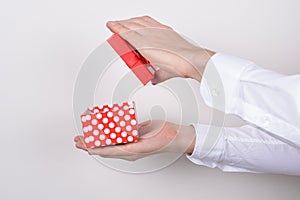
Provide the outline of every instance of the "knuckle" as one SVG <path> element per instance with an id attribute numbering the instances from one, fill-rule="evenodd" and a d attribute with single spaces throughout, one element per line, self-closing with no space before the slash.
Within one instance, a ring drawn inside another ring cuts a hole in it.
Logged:
<path id="1" fill-rule="evenodd" d="M 152 19 L 149 15 L 145 15 L 141 18 L 146 19 Z"/>
<path id="2" fill-rule="evenodd" d="M 135 17 L 128 19 L 128 21 L 139 22 L 144 18 L 142 17 Z"/>
<path id="3" fill-rule="evenodd" d="M 135 150 L 132 146 L 133 145 L 128 144 L 126 145 L 124 145 L 123 148 L 125 152 L 133 153 Z"/>
<path id="4" fill-rule="evenodd" d="M 104 158 L 109 158 L 111 156 L 109 154 L 105 154 L 100 152 L 96 155 L 98 155 Z"/>
<path id="5" fill-rule="evenodd" d="M 108 155 L 106 154 L 101 151 L 96 151 L 98 152 L 91 152 L 92 155 L 98 155 L 102 157 L 104 157 Z"/>
<path id="6" fill-rule="evenodd" d="M 165 25 L 164 24 L 164 28 L 171 30 L 173 30 L 172 27 Z"/>

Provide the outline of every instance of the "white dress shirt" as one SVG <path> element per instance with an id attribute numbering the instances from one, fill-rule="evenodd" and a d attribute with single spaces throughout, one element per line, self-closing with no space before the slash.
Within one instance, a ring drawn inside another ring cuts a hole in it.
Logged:
<path id="1" fill-rule="evenodd" d="M 236 114 L 246 121 L 248 125 L 236 128 L 216 127 L 198 124 L 194 126 L 196 130 L 196 143 L 193 153 L 188 158 L 194 163 L 210 167 L 217 167 L 224 171 L 245 172 L 258 172 L 278 173 L 294 175 L 300 175 L 300 75 L 294 75 L 288 76 L 264 69 L 256 65 L 252 62 L 224 54 L 216 53 L 209 61 L 204 72 L 200 89 L 201 94 L 206 104 L 212 107 L 227 113 Z"/>

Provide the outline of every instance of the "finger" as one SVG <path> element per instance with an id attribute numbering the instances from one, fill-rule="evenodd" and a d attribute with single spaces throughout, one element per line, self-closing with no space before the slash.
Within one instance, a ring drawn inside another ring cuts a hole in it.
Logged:
<path id="1" fill-rule="evenodd" d="M 152 18 L 148 16 L 141 16 L 139 17 L 135 17 L 128 19 L 124 20 L 120 20 L 117 22 L 134 22 L 138 24 L 143 25 L 145 27 L 155 27 L 163 25 L 154 20 L 151 20 Z"/>
<path id="2" fill-rule="evenodd" d="M 140 128 L 145 126 L 149 126 L 147 125 L 151 124 L 151 120 L 147 120 L 147 121 L 142 122 L 138 124 L 139 129 Z"/>
<path id="3" fill-rule="evenodd" d="M 164 25 L 158 22 L 152 18 L 148 16 L 140 16 L 142 17 L 137 17 L 131 18 L 127 21 L 130 21 L 138 23 L 146 27 L 147 28 L 156 27 L 160 28 L 164 28 Z"/>
<path id="4" fill-rule="evenodd" d="M 147 143 L 147 140 L 140 138 L 138 142 L 129 143 L 120 145 L 110 146 L 88 149 L 88 152 L 93 155 L 99 155 L 103 157 L 124 157 L 131 156 L 137 154 L 149 152 L 152 147 L 151 144 Z"/>
<path id="5" fill-rule="evenodd" d="M 146 26 L 136 21 L 130 20 L 120 20 L 122 21 L 118 21 L 118 23 L 125 27 L 129 30 L 134 30 L 139 29 L 146 28 Z"/>
<path id="6" fill-rule="evenodd" d="M 142 36 L 143 35 L 139 34 L 138 30 L 141 30 L 146 28 L 145 26 L 135 22 L 127 20 L 123 20 L 125 21 L 118 21 L 121 25 L 127 29 L 127 31 L 119 33 L 122 38 L 124 39 L 135 48 L 138 49 L 140 49 L 144 44 L 144 40 L 143 42 Z"/>
<path id="7" fill-rule="evenodd" d="M 155 85 L 159 83 L 163 82 L 169 79 L 176 77 L 177 75 L 171 72 L 166 71 L 162 69 L 161 69 L 157 71 L 156 71 L 154 75 L 154 77 L 151 81 L 153 85 Z"/>
<path id="8" fill-rule="evenodd" d="M 139 124 L 138 124 L 137 128 L 138 126 L 138 130 L 139 136 L 141 136 L 147 133 L 148 131 L 147 129 L 150 125 L 151 127 L 152 121 L 150 120 L 143 122 Z"/>
<path id="9" fill-rule="evenodd" d="M 103 157 L 120 156 L 126 156 L 131 154 L 127 151 L 126 152 L 122 146 L 126 146 L 124 145 L 116 145 L 114 146 L 110 146 L 95 148 L 88 149 L 88 152 L 93 155 L 99 155 Z"/>
<path id="10" fill-rule="evenodd" d="M 114 33 L 119 33 L 117 34 L 129 31 L 129 29 L 117 21 L 108 21 L 106 24 L 106 25 L 110 30 L 111 31 Z"/>
<path id="11" fill-rule="evenodd" d="M 127 156 L 123 156 L 117 157 L 120 159 L 130 161 L 135 161 L 144 157 L 151 155 L 151 153 L 147 154 L 146 153 L 144 154 L 138 154 Z"/>
<path id="12" fill-rule="evenodd" d="M 108 158 L 119 159 L 129 161 L 135 161 L 146 156 L 151 155 L 152 154 L 141 154 L 137 155 L 136 153 L 136 155 L 120 156 L 101 156 L 104 158 Z"/>
<path id="13" fill-rule="evenodd" d="M 153 18 L 149 16 L 143 16 L 139 17 L 131 18 L 130 20 L 137 22 L 147 27 L 154 27 L 163 28 L 167 28 L 169 29 L 170 27 L 166 25 L 159 22 Z"/>
<path id="14" fill-rule="evenodd" d="M 117 33 L 118 34 L 125 40 L 130 44 L 137 49 L 139 48 L 139 47 L 142 43 L 141 35 L 135 31 L 134 30 L 140 29 L 144 27 L 133 22 L 126 22 L 126 27 L 123 22 L 123 24 L 117 21 L 109 21 L 111 22 L 107 22 L 107 26 L 113 33 Z"/>
<path id="15" fill-rule="evenodd" d="M 150 125 L 146 126 L 139 130 L 140 131 L 138 132 L 142 134 L 139 134 L 140 138 L 144 140 L 146 139 L 147 140 L 153 138 L 157 135 L 160 134 L 160 133 L 163 129 L 165 125 L 165 123 L 161 123 L 157 121 L 152 121 L 152 123 Z"/>
<path id="16" fill-rule="evenodd" d="M 149 121 L 144 122 L 141 124 L 139 124 L 138 128 L 139 136 L 140 136 L 144 135 L 148 133 L 153 129 L 152 127 L 153 121 L 149 120 Z"/>
<path id="17" fill-rule="evenodd" d="M 165 28 L 168 29 L 172 29 L 172 28 L 166 25 L 159 22 L 153 18 L 149 16 L 143 16 L 143 18 L 142 16 L 143 20 L 149 23 L 150 23 L 155 27 Z"/>
<path id="18" fill-rule="evenodd" d="M 76 148 L 86 151 L 87 151 L 87 150 L 86 146 L 82 143 L 77 143 L 75 144 Z"/>
<path id="19" fill-rule="evenodd" d="M 84 143 L 84 137 L 80 135 L 79 135 L 74 138 L 74 142 L 79 143 Z"/>
<path id="20" fill-rule="evenodd" d="M 134 143 L 132 143 L 126 144 L 127 148 L 126 147 L 126 151 L 128 151 L 128 156 L 134 156 L 139 155 L 137 156 L 152 154 L 157 152 L 156 147 L 154 146 L 158 145 L 150 141 L 152 140 L 146 139 L 141 137 L 138 142 Z M 161 141 L 154 141 L 158 143 Z"/>
<path id="21" fill-rule="evenodd" d="M 74 142 L 75 142 L 79 141 L 81 136 L 79 135 L 78 135 L 74 137 Z"/>

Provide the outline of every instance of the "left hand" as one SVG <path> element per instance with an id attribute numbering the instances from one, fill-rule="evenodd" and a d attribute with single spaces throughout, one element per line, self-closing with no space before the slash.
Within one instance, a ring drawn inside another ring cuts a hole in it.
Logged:
<path id="1" fill-rule="evenodd" d="M 84 144 L 83 140 L 83 136 L 76 136 L 74 139 L 77 148 L 87 151 L 91 155 L 98 155 L 102 157 L 115 158 L 123 159 L 132 161 L 153 154 L 165 152 L 169 152 L 186 153 L 191 154 L 193 151 L 195 143 L 195 129 L 191 126 L 182 126 L 178 125 L 168 122 L 157 120 L 153 121 L 149 121 L 139 124 L 139 129 L 140 141 L 133 143 L 129 143 L 121 145 L 110 146 L 87 149 Z"/>
<path id="2" fill-rule="evenodd" d="M 144 16 L 140 17 L 135 17 L 127 20 L 109 21 L 106 26 L 114 33 L 118 34 L 140 52 L 144 57 L 148 59 L 153 66 L 160 68 L 155 72 L 155 76 L 152 82 L 153 84 L 157 84 L 174 77 L 191 78 L 200 82 L 207 63 L 213 54 L 215 53 L 209 50 L 199 47 L 192 44 L 181 36 L 174 30 L 170 27 L 161 23 L 149 16 Z"/>

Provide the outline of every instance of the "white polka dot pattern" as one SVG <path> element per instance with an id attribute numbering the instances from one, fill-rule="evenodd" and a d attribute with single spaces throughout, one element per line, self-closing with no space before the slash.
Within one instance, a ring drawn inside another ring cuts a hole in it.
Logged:
<path id="1" fill-rule="evenodd" d="M 93 132 L 93 133 L 95 136 L 99 135 L 99 132 L 96 128 Z"/>
<path id="2" fill-rule="evenodd" d="M 124 115 L 124 111 L 122 110 L 121 109 L 118 113 L 119 116 L 123 116 Z"/>
<path id="3" fill-rule="evenodd" d="M 95 106 L 87 110 L 84 114 L 80 115 L 81 119 L 85 143 L 87 148 L 93 148 L 103 146 L 113 145 L 120 144 L 124 144 L 130 142 L 137 142 L 139 138 L 137 128 L 137 123 L 135 114 L 134 103 L 126 103 L 112 104 L 111 105 Z"/>
<path id="4" fill-rule="evenodd" d="M 94 137 L 93 136 L 89 136 L 89 141 L 92 142 L 94 141 Z"/>
<path id="5" fill-rule="evenodd" d="M 117 143 L 122 143 L 122 138 L 118 137 L 117 139 Z"/>
<path id="6" fill-rule="evenodd" d="M 88 120 L 86 121 L 91 120 L 91 116 L 90 115 L 86 115 L 86 120 Z"/>
<path id="7" fill-rule="evenodd" d="M 138 135 L 138 131 L 137 130 L 133 130 L 132 133 L 133 136 L 137 136 Z"/>
<path id="8" fill-rule="evenodd" d="M 102 121 L 104 123 L 108 123 L 108 118 L 103 118 Z"/>
<path id="9" fill-rule="evenodd" d="M 101 119 L 102 117 L 102 116 L 99 112 L 96 116 L 97 119 Z"/>
<path id="10" fill-rule="evenodd" d="M 111 139 L 106 139 L 105 143 L 108 145 L 112 144 L 111 143 Z"/>
<path id="11" fill-rule="evenodd" d="M 103 140 L 107 137 L 103 134 L 101 134 L 99 138 L 101 140 Z"/>
<path id="12" fill-rule="evenodd" d="M 124 119 L 127 121 L 130 120 L 130 116 L 129 115 L 125 115 Z"/>
<path id="13" fill-rule="evenodd" d="M 128 132 L 132 130 L 132 128 L 129 124 L 127 127 L 126 125 L 126 129 Z"/>
<path id="14" fill-rule="evenodd" d="M 128 136 L 127 138 L 128 142 L 132 142 L 133 141 L 133 137 L 132 136 Z"/>
<path id="15" fill-rule="evenodd" d="M 110 119 L 113 115 L 113 113 L 112 112 L 108 112 L 107 115 Z"/>
<path id="16" fill-rule="evenodd" d="M 118 122 L 119 121 L 119 117 L 117 116 L 115 116 L 114 119 L 115 122 Z"/>
<path id="17" fill-rule="evenodd" d="M 104 126 L 103 124 L 98 124 L 98 129 L 101 130 L 105 127 Z"/>
<path id="18" fill-rule="evenodd" d="M 116 125 L 112 122 L 109 123 L 109 128 L 114 128 L 115 126 Z"/>
<path id="19" fill-rule="evenodd" d="M 95 125 L 99 122 L 95 119 L 92 120 L 92 125 Z"/>
<path id="20" fill-rule="evenodd" d="M 124 127 L 126 125 L 125 121 L 121 121 L 120 124 L 121 127 Z"/>
<path id="21" fill-rule="evenodd" d="M 126 137 L 127 135 L 127 131 L 126 133 L 125 131 L 121 133 L 121 135 L 122 137 Z"/>
<path id="22" fill-rule="evenodd" d="M 122 130 L 121 129 L 120 127 L 116 127 L 115 130 L 116 133 L 118 133 Z"/>
<path id="23" fill-rule="evenodd" d="M 115 133 L 111 133 L 110 136 L 111 139 L 115 139 L 116 138 L 116 134 Z"/>
<path id="24" fill-rule="evenodd" d="M 106 128 L 105 127 L 104 132 L 105 134 L 109 134 L 110 133 L 110 129 Z"/>
<path id="25" fill-rule="evenodd" d="M 132 119 L 131 121 L 131 125 L 136 125 L 136 120 Z"/>
<path id="26" fill-rule="evenodd" d="M 94 144 L 95 144 L 96 147 L 99 147 L 101 144 L 102 143 L 98 140 L 96 140 Z"/>

